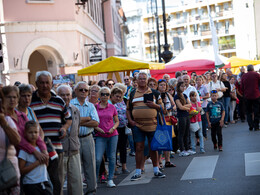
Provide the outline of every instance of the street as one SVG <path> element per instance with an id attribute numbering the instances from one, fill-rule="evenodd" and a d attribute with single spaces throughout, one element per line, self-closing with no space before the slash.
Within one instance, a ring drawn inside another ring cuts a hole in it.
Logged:
<path id="1" fill-rule="evenodd" d="M 106 187 L 106 184 L 98 183 L 98 187 L 97 194 L 121 194 L 125 195 L 140 194 L 220 194 L 260 194 L 260 131 L 249 131 L 248 128 L 247 123 L 241 123 L 240 121 L 236 124 L 230 125 L 226 128 L 222 128 L 223 138 L 223 152 L 214 151 L 212 142 L 211 140 L 210 131 L 208 131 L 208 139 L 205 143 L 206 154 L 197 154 L 187 157 L 180 157 L 176 155 L 170 160 L 178 166 L 174 168 L 166 168 L 164 171 L 166 178 L 162 179 L 153 178 L 152 164 L 145 165 L 145 174 L 142 175 L 142 179 L 137 181 L 131 182 L 130 179 L 134 173 L 135 167 L 134 157 L 128 156 L 128 161 L 127 163 L 128 169 L 132 172 L 128 175 L 120 175 L 115 178 L 114 181 L 117 187 L 111 189 Z M 196 151 L 200 151 L 198 147 Z"/>

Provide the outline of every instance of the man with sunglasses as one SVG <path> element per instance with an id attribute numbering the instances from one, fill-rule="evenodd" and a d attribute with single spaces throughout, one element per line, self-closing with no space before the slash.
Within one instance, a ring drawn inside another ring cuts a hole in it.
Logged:
<path id="1" fill-rule="evenodd" d="M 92 133 L 94 131 L 94 127 L 97 127 L 99 124 L 99 118 L 95 106 L 91 103 L 86 100 L 88 93 L 89 88 L 86 82 L 81 81 L 76 84 L 74 90 L 77 98 L 72 99 L 70 103 L 78 108 L 80 112 L 80 123 L 79 138 L 81 147 L 80 148 L 80 153 L 81 159 L 83 166 L 83 170 L 85 178 L 87 185 L 87 190 L 86 194 L 95 193 L 97 185 L 96 180 L 96 169 L 95 152 L 95 148 L 94 141 Z"/>
<path id="2" fill-rule="evenodd" d="M 223 92 L 225 92 L 227 88 L 225 86 L 222 81 L 218 80 L 216 72 L 212 72 L 211 74 L 212 82 L 211 80 L 208 84 L 208 88 L 211 93 L 212 90 L 216 90 L 218 94 L 218 102 L 219 100 L 222 104 L 224 103 L 223 100 Z"/>

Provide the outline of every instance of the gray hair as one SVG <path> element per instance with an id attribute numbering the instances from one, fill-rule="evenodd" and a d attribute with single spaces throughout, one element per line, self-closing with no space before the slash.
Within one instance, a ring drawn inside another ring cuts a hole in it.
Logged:
<path id="1" fill-rule="evenodd" d="M 183 80 L 184 77 L 188 77 L 190 80 L 190 76 L 186 74 L 187 75 L 183 75 L 182 78 Z"/>
<path id="2" fill-rule="evenodd" d="M 125 85 L 121 83 L 117 83 L 113 86 L 116 87 L 122 90 L 123 92 L 124 93 L 125 93 L 127 89 L 126 85 Z"/>
<path id="3" fill-rule="evenodd" d="M 110 95 L 111 93 L 111 92 L 110 88 L 109 88 L 105 86 L 103 87 L 99 90 L 99 96 L 101 96 L 101 93 L 106 90 L 107 91 L 108 91 Z"/>
<path id="4" fill-rule="evenodd" d="M 50 79 L 52 83 L 52 74 L 50 72 L 46 71 L 39 71 L 37 72 L 36 73 L 36 77 L 35 82 L 37 82 L 38 81 L 40 76 L 48 76 Z"/>
<path id="5" fill-rule="evenodd" d="M 72 93 L 72 88 L 68 85 L 63 84 L 59 86 L 58 86 L 56 90 L 59 95 L 60 90 L 63 89 L 68 89 L 71 95 Z"/>
<path id="6" fill-rule="evenodd" d="M 170 76 L 169 74 L 165 74 L 164 73 L 163 78 L 165 78 L 165 76 L 171 77 Z"/>
<path id="7" fill-rule="evenodd" d="M 99 90 L 102 88 L 100 86 L 95 84 L 95 85 L 90 86 L 89 90 L 91 91 L 93 88 L 97 88 L 99 92 Z"/>
<path id="8" fill-rule="evenodd" d="M 79 86 L 81 84 L 85 84 L 87 87 L 88 90 L 89 88 L 88 84 L 84 81 L 80 81 L 75 85 L 74 90 L 76 90 Z"/>
<path id="9" fill-rule="evenodd" d="M 254 66 L 250 64 L 250 65 L 247 66 L 247 71 L 254 71 Z"/>
<path id="10" fill-rule="evenodd" d="M 30 85 L 26 84 L 22 84 L 18 86 L 19 90 L 19 94 L 26 92 L 32 93 L 32 89 Z"/>
<path id="11" fill-rule="evenodd" d="M 175 87 L 177 84 L 177 79 L 175 78 L 173 78 L 169 80 L 168 85 L 171 87 Z"/>
<path id="12" fill-rule="evenodd" d="M 137 74 L 136 78 L 138 79 L 140 75 L 146 75 L 146 76 L 148 80 L 148 74 L 146 72 L 142 71 L 141 71 Z"/>

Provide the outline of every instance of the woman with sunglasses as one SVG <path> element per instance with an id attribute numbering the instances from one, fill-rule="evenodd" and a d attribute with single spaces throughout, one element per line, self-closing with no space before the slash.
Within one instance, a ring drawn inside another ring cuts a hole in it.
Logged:
<path id="1" fill-rule="evenodd" d="M 161 78 L 158 82 L 158 90 L 161 94 L 161 97 L 164 104 L 164 114 L 167 116 L 172 116 L 172 111 L 176 109 L 176 106 L 172 97 L 167 91 L 168 89 L 168 85 L 166 80 L 162 79 Z M 170 162 L 170 151 L 166 151 L 164 152 L 165 160 L 165 167 L 175 167 L 177 166 Z M 159 162 L 161 165 L 162 160 L 160 152 L 159 153 Z"/>
<path id="2" fill-rule="evenodd" d="M 109 163 L 109 172 L 107 184 L 108 187 L 114 187 L 116 186 L 113 181 L 114 174 L 116 162 L 116 152 L 118 139 L 118 135 L 117 128 L 119 124 L 118 114 L 116 109 L 114 105 L 113 105 L 107 102 L 110 96 L 110 89 L 107 87 L 102 87 L 99 92 L 100 101 L 96 106 L 97 111 L 100 121 L 99 126 L 95 128 L 96 132 L 96 141 L 95 145 L 96 153 L 96 172 L 97 178 L 98 178 L 100 166 L 105 150 L 106 150 Z"/>
<path id="3" fill-rule="evenodd" d="M 111 90 L 113 87 L 115 83 L 113 79 L 108 79 L 105 83 L 106 86 Z"/>
<path id="4" fill-rule="evenodd" d="M 157 80 L 154 78 L 149 78 L 148 81 L 147 86 L 151 88 L 152 89 L 157 90 L 158 84 L 157 85 Z"/>

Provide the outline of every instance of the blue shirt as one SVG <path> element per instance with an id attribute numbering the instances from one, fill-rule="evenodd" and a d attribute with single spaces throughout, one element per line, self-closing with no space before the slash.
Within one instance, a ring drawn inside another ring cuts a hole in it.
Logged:
<path id="1" fill-rule="evenodd" d="M 48 181 L 47 170 L 47 168 L 45 164 L 41 164 L 39 165 L 24 176 L 23 180 L 23 184 L 34 184 L 43 182 Z M 20 150 L 19 153 L 18 158 L 22 159 L 27 162 L 26 163 L 25 166 L 29 166 L 29 165 L 34 163 L 37 160 L 33 154 L 29 154 L 23 150 Z M 37 146 L 36 149 L 36 150 L 40 152 L 40 150 Z"/>
<path id="2" fill-rule="evenodd" d="M 70 103 L 78 108 L 80 112 L 80 117 L 90 117 L 92 121 L 93 120 L 97 121 L 99 124 L 99 118 L 95 107 L 94 104 L 91 103 L 85 100 L 84 104 L 82 105 L 81 106 L 77 98 L 73 98 Z M 79 136 L 83 136 L 93 132 L 94 130 L 94 128 L 92 127 L 80 126 L 80 129 Z"/>
<path id="3" fill-rule="evenodd" d="M 213 125 L 214 124 L 218 123 L 221 119 L 222 115 L 223 110 L 224 112 L 224 107 L 222 103 L 218 101 L 214 103 L 211 101 L 210 101 L 207 106 L 207 111 L 209 114 L 210 121 Z"/>

